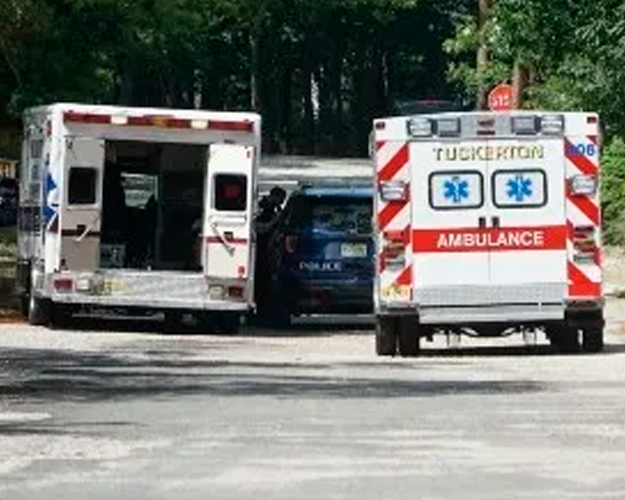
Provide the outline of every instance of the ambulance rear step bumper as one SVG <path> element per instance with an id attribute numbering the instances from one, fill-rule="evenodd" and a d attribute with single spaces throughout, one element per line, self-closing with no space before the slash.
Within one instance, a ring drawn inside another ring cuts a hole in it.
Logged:
<path id="1" fill-rule="evenodd" d="M 500 304 L 484 306 L 452 307 L 419 307 L 419 315 L 420 323 L 436 325 L 444 324 L 451 325 L 464 325 L 484 323 L 506 323 L 515 324 L 565 320 L 565 306 L 561 303 L 558 304 Z"/>
<path id="2" fill-rule="evenodd" d="M 200 273 L 168 271 L 153 271 L 108 270 L 92 273 L 64 272 L 46 275 L 45 296 L 57 303 L 89 306 L 112 307 L 132 307 L 156 309 L 179 309 L 213 311 L 246 312 L 251 309 L 249 280 L 205 276 Z M 68 285 L 66 289 L 59 289 L 58 280 Z"/>

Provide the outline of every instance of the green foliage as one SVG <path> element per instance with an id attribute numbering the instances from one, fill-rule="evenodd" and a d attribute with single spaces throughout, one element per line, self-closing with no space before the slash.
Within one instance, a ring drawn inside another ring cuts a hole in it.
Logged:
<path id="1" fill-rule="evenodd" d="M 605 149 L 602 156 L 602 175 L 601 190 L 602 200 L 604 241 L 608 244 L 625 244 L 625 145 L 625 140 L 616 137 Z"/>

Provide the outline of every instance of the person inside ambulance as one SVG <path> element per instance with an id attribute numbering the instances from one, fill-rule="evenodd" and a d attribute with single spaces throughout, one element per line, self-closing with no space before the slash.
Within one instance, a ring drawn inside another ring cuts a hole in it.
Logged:
<path id="1" fill-rule="evenodd" d="M 103 239 L 108 243 L 126 243 L 128 215 L 125 194 L 122 183 L 121 172 L 117 165 L 113 163 L 107 162 L 105 166 L 105 173 L 103 183 L 102 224 L 102 231 Z"/>
<path id="2" fill-rule="evenodd" d="M 259 205 L 260 211 L 255 218 L 256 244 L 255 290 L 255 296 L 259 312 L 263 314 L 267 290 L 267 286 L 271 277 L 268 275 L 269 263 L 268 247 L 279 221 L 283 203 L 285 202 L 286 196 L 286 192 L 278 186 L 274 186 L 267 195 L 260 200 Z"/>

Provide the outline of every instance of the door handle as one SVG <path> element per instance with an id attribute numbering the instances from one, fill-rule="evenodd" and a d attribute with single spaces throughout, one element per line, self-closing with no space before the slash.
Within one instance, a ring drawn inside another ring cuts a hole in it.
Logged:
<path id="1" fill-rule="evenodd" d="M 482 216 L 481 218 L 480 216 L 478 220 L 479 228 L 485 228 L 486 226 L 486 217 Z"/>
<path id="2" fill-rule="evenodd" d="M 497 216 L 493 216 L 492 219 L 492 226 L 495 228 L 499 228 L 500 226 L 500 218 Z"/>

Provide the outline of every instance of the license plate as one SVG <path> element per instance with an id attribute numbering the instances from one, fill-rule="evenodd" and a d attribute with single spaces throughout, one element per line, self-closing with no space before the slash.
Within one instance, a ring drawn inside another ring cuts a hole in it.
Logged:
<path id="1" fill-rule="evenodd" d="M 367 257 L 367 246 L 368 245 L 364 244 L 345 243 L 341 245 L 341 257 Z"/>
<path id="2" fill-rule="evenodd" d="M 116 292 L 120 292 L 124 290 L 124 284 L 119 280 L 108 278 L 106 278 L 101 281 L 97 287 L 97 294 L 102 295 L 111 295 Z"/>

